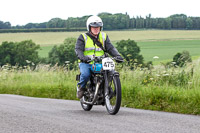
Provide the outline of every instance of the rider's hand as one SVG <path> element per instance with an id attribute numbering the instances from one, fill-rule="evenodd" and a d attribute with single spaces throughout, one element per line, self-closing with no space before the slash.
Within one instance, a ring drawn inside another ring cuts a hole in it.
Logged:
<path id="1" fill-rule="evenodd" d="M 115 58 L 117 63 L 121 63 L 124 62 L 123 58 L 120 56 L 116 56 Z"/>
<path id="2" fill-rule="evenodd" d="M 83 62 L 88 63 L 89 63 L 90 59 L 91 60 L 88 56 L 84 56 L 82 59 Z"/>

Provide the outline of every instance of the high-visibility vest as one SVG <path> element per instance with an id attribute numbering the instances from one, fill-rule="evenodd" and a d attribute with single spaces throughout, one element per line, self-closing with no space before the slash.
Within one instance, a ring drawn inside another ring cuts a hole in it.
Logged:
<path id="1" fill-rule="evenodd" d="M 104 55 L 104 51 L 99 47 L 95 44 L 95 46 L 93 41 L 88 35 L 84 33 L 81 35 L 83 35 L 85 42 L 85 48 L 84 55 L 90 57 L 91 59 L 94 55 L 97 56 L 102 56 Z M 106 39 L 106 33 L 102 32 L 99 33 L 99 37 L 98 39 L 101 43 L 104 48 L 105 48 L 104 45 L 104 43 Z M 93 62 L 90 62 L 90 64 L 93 64 Z"/>

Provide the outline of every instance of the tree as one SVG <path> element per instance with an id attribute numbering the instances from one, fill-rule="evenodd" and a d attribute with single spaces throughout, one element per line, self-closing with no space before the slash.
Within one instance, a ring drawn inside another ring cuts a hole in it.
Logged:
<path id="1" fill-rule="evenodd" d="M 146 15 L 146 26 L 145 24 L 146 27 L 144 28 L 153 28 L 151 27 L 152 23 L 151 15 L 150 13 L 147 17 Z"/>
<path id="2" fill-rule="evenodd" d="M 138 17 L 137 15 L 136 22 L 136 28 L 145 28 L 145 23 L 144 18 L 140 17 L 142 16 Z"/>
<path id="3" fill-rule="evenodd" d="M 186 22 L 187 16 L 184 14 L 173 14 L 175 15 L 171 15 L 170 17 L 172 20 L 172 28 L 179 29 L 185 29 L 186 27 Z"/>
<path id="4" fill-rule="evenodd" d="M 14 59 L 15 53 L 14 48 L 15 50 L 15 46 L 14 42 L 3 42 L 1 46 L 0 44 L 0 66 L 2 66 L 6 64 L 15 65 Z"/>
<path id="5" fill-rule="evenodd" d="M 5 23 L 2 21 L 0 21 L 0 29 L 10 29 L 11 27 L 11 26 L 10 22 L 5 22 Z"/>
<path id="6" fill-rule="evenodd" d="M 171 29 L 172 25 L 171 27 L 171 18 L 167 17 L 169 18 L 165 18 L 165 29 Z"/>
<path id="7" fill-rule="evenodd" d="M 189 17 L 192 19 L 192 23 L 193 29 L 200 29 L 200 17 Z"/>
<path id="8" fill-rule="evenodd" d="M 191 18 L 189 16 L 186 20 L 186 28 L 188 29 L 192 29 L 193 27 L 193 22 Z"/>
<path id="9" fill-rule="evenodd" d="M 34 65 L 38 64 L 40 60 L 39 59 L 38 51 L 40 48 L 40 46 L 35 44 L 32 40 L 24 40 L 26 41 L 22 41 L 18 43 L 16 43 L 16 46 L 14 50 L 16 53 L 15 52 L 14 62 L 20 66 Z"/>
<path id="10" fill-rule="evenodd" d="M 66 27 L 66 21 L 59 18 L 55 18 L 51 19 L 49 22 L 48 20 L 47 27 L 48 28 L 61 28 Z"/>
<path id="11" fill-rule="evenodd" d="M 24 28 L 28 29 L 35 28 L 36 28 L 36 25 L 33 23 L 29 23 L 25 25 Z"/>
<path id="12" fill-rule="evenodd" d="M 0 65 L 2 66 L 6 64 L 9 64 L 13 66 L 16 65 L 20 66 L 35 65 L 40 62 L 39 61 L 38 51 L 37 51 L 40 47 L 40 46 L 35 44 L 32 40 L 25 40 L 27 41 L 17 42 L 3 42 L 1 46 L 0 44 Z"/>
<path id="13" fill-rule="evenodd" d="M 132 67 L 130 68 L 134 68 L 134 65 L 138 66 L 139 65 L 143 64 L 143 56 L 138 54 L 140 53 L 140 50 L 139 46 L 137 46 L 137 43 L 133 40 L 127 39 L 129 40 L 121 40 L 121 41 L 116 43 L 117 45 L 116 49 L 117 48 L 119 52 L 120 53 L 121 53 L 126 60 L 127 62 L 128 60 L 128 65 Z"/>
<path id="14" fill-rule="evenodd" d="M 129 15 L 120 13 L 115 14 L 105 13 L 102 13 L 98 14 L 99 18 L 100 16 L 104 24 L 104 29 L 108 30 L 119 29 L 126 29 L 130 27 L 129 22 L 130 18 Z"/>
<path id="15" fill-rule="evenodd" d="M 65 38 L 64 44 L 59 45 L 61 46 L 56 46 L 56 45 L 53 47 L 49 53 L 49 63 L 51 63 L 53 65 L 57 64 L 60 65 L 65 65 L 65 63 L 69 63 L 71 64 L 70 67 L 72 70 L 73 66 L 72 66 L 77 59 L 77 57 L 74 50 L 75 46 L 76 40 L 75 38 L 67 38 L 66 40 Z"/>

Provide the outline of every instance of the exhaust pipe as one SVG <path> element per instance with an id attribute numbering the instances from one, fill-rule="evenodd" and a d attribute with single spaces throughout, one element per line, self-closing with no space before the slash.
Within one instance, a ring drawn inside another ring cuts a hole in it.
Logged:
<path id="1" fill-rule="evenodd" d="M 100 82 L 98 82 L 96 86 L 95 93 L 94 97 L 92 102 L 89 102 L 85 101 L 84 96 L 81 100 L 81 102 L 84 104 L 88 104 L 92 105 L 96 102 L 98 95 L 97 95 L 99 90 Z"/>

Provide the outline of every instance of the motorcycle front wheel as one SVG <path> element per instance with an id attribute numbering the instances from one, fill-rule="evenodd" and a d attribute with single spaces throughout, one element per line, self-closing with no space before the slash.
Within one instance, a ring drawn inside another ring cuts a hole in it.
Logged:
<path id="1" fill-rule="evenodd" d="M 109 83 L 109 94 L 107 95 L 105 95 L 106 108 L 109 114 L 113 115 L 117 114 L 120 108 L 121 104 L 121 85 L 120 81 L 119 76 L 114 76 L 112 80 Z"/>

